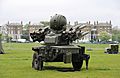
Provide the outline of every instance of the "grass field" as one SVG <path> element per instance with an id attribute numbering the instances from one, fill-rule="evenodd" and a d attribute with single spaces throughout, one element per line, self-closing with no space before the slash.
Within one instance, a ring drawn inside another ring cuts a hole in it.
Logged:
<path id="1" fill-rule="evenodd" d="M 0 55 L 0 78 L 104 78 L 120 78 L 120 54 L 113 54 L 107 55 L 109 54 L 104 54 L 104 48 L 108 47 L 108 44 L 81 44 L 87 47 L 85 48 L 91 48 L 94 50 L 92 51 L 86 51 L 87 54 L 90 54 L 91 58 L 90 57 L 89 70 L 86 70 L 85 67 L 85 61 L 84 63 L 81 71 L 72 71 L 72 65 L 70 64 L 65 64 L 61 62 L 60 63 L 54 62 L 56 63 L 44 63 L 45 66 L 43 71 L 37 71 L 32 68 L 31 65 L 33 51 L 31 49 L 32 46 L 37 46 L 40 44 L 36 43 L 15 43 L 7 44 L 9 43 L 5 43 L 3 44 L 6 54 Z M 66 71 L 63 71 L 64 70 Z"/>

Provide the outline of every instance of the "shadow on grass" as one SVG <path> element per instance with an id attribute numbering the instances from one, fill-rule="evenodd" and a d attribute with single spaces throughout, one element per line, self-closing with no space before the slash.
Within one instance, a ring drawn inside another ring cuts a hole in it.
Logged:
<path id="1" fill-rule="evenodd" d="M 74 72 L 76 71 L 72 68 L 68 67 L 61 67 L 49 66 L 44 66 L 44 70 L 53 70 L 61 72 Z M 95 70 L 104 71 L 108 71 L 112 69 L 108 68 L 95 68 L 97 69 L 93 69 Z M 83 68 L 79 71 L 87 71 L 85 70 L 87 69 Z"/>
<path id="2" fill-rule="evenodd" d="M 63 72 L 75 72 L 73 68 L 67 67 L 61 67 L 49 66 L 44 66 L 44 70 L 53 70 Z"/>
<path id="3" fill-rule="evenodd" d="M 98 68 L 96 70 L 106 71 L 111 69 L 108 68 Z"/>

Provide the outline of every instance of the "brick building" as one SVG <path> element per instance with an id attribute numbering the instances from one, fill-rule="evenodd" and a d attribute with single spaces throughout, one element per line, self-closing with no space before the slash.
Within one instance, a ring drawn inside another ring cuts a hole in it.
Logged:
<path id="1" fill-rule="evenodd" d="M 89 31 L 90 33 L 85 36 L 80 40 L 83 41 L 89 41 L 93 39 L 95 40 L 98 39 L 99 41 L 99 38 L 98 37 L 101 32 L 108 32 L 106 33 L 110 34 L 111 38 L 112 36 L 112 26 L 111 21 L 107 22 L 99 22 L 97 21 L 93 23 L 95 24 L 91 24 L 90 20 L 89 22 L 83 23 L 81 23 L 75 22 L 75 25 L 86 25 L 86 28 L 82 29 L 83 32 Z"/>
<path id="2" fill-rule="evenodd" d="M 92 39 L 98 39 L 99 34 L 104 31 L 107 32 L 112 36 L 112 26 L 111 21 L 107 22 L 101 22 L 95 21 L 97 22 L 92 23 L 89 21 L 90 22 L 82 23 L 75 22 L 75 25 L 82 25 L 80 26 L 85 25 L 86 25 L 86 28 L 82 29 L 83 32 L 89 31 L 90 33 L 85 36 L 80 40 L 82 41 L 90 41 Z M 23 22 L 22 21 L 19 23 L 9 23 L 9 20 L 8 23 L 4 26 L 2 26 L 2 34 L 4 29 L 4 33 L 7 34 L 7 35 L 12 37 L 12 39 L 17 39 L 15 40 L 20 39 L 21 39 L 21 36 L 23 33 L 22 34 L 23 30 Z M 40 23 L 36 24 L 31 24 L 31 23 L 30 21 L 27 25 L 27 29 L 24 31 L 27 31 L 30 38 L 30 35 L 29 34 L 35 31 L 38 31 L 38 29 L 42 28 L 44 25 Z M 67 24 L 70 25 L 70 24 L 71 23 Z"/>
<path id="3" fill-rule="evenodd" d="M 101 32 L 107 32 L 111 37 L 112 39 L 112 26 L 111 21 L 107 22 L 100 22 L 99 24 L 98 20 L 96 23 L 95 21 L 92 29 L 94 31 L 90 34 L 93 34 L 93 38 L 97 39 Z"/>
<path id="4" fill-rule="evenodd" d="M 31 24 L 30 20 L 27 28 L 29 34 L 29 38 L 31 42 L 32 40 L 30 36 L 30 33 L 34 33 L 32 32 L 37 31 L 44 26 L 43 24 L 39 23 L 35 24 Z"/>
<path id="5" fill-rule="evenodd" d="M 9 23 L 9 20 L 8 23 L 7 22 L 6 27 L 8 35 L 12 37 L 12 39 L 17 39 L 15 40 L 20 39 L 21 39 L 22 32 L 23 28 L 23 22 L 21 20 L 21 23 Z"/>
<path id="6" fill-rule="evenodd" d="M 36 24 L 31 24 L 30 20 L 29 22 L 27 31 L 28 29 L 30 34 L 31 33 L 38 30 L 42 27 L 44 26 L 44 25 L 40 23 Z"/>

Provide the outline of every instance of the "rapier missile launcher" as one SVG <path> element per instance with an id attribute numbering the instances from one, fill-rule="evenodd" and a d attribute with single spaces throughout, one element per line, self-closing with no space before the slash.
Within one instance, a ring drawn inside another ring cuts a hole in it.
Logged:
<path id="1" fill-rule="evenodd" d="M 37 41 L 39 42 L 44 41 L 44 45 L 36 47 L 33 47 L 32 49 L 34 52 L 33 56 L 32 67 L 37 70 L 42 70 L 43 68 L 43 62 L 57 62 L 72 63 L 73 67 L 73 68 L 75 71 L 80 70 L 83 64 L 83 60 L 87 61 L 86 62 L 86 69 L 88 69 L 88 64 L 90 56 L 86 54 L 85 53 L 85 48 L 84 46 L 74 45 L 72 42 L 76 40 L 81 38 L 87 34 L 89 33 L 87 32 L 82 32 L 81 30 L 86 27 L 85 25 L 79 26 L 80 25 L 72 26 L 68 26 L 66 25 L 67 23 L 66 17 L 62 15 L 57 14 L 51 18 L 50 21 L 50 26 L 48 26 L 44 28 L 39 29 L 38 32 L 36 32 L 30 33 L 30 35 L 34 42 Z"/>

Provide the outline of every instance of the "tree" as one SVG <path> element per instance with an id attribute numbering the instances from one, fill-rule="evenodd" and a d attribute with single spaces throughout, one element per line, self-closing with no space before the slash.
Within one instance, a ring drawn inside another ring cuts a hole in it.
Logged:
<path id="1" fill-rule="evenodd" d="M 25 30 L 29 30 L 28 29 L 29 24 L 25 24 L 27 25 L 24 25 L 23 29 Z"/>
<path id="2" fill-rule="evenodd" d="M 110 37 L 111 38 L 110 34 L 109 34 L 106 32 L 101 32 L 99 36 L 100 41 L 109 41 Z"/>
<path id="3" fill-rule="evenodd" d="M 24 25 L 22 32 L 21 38 L 24 39 L 28 40 L 27 41 L 31 40 L 29 38 L 29 32 L 28 28 L 29 24 L 25 24 L 27 25 Z"/>
<path id="4" fill-rule="evenodd" d="M 22 33 L 21 37 L 22 39 L 26 39 L 27 41 L 31 40 L 29 38 L 29 30 L 23 30 Z"/>
<path id="5" fill-rule="evenodd" d="M 41 23 L 45 26 L 49 26 L 49 22 L 47 21 L 43 21 L 39 22 Z"/>
<path id="6" fill-rule="evenodd" d="M 120 42 L 120 32 L 117 36 L 117 41 Z"/>
<path id="7" fill-rule="evenodd" d="M 6 35 L 5 38 L 6 38 L 6 42 L 9 43 L 12 39 L 13 38 L 9 35 Z"/>
<path id="8" fill-rule="evenodd" d="M 113 33 L 112 36 L 112 41 L 116 41 L 120 42 L 120 32 L 116 34 Z"/>
<path id="9" fill-rule="evenodd" d="M 2 42 L 1 36 L 2 38 L 2 34 L 0 34 L 0 54 L 4 54 L 4 50 L 3 49 L 2 44 L 1 40 Z"/>
<path id="10" fill-rule="evenodd" d="M 113 28 L 112 31 L 112 39 L 113 41 L 117 41 L 120 42 L 120 29 L 118 28 Z"/>

